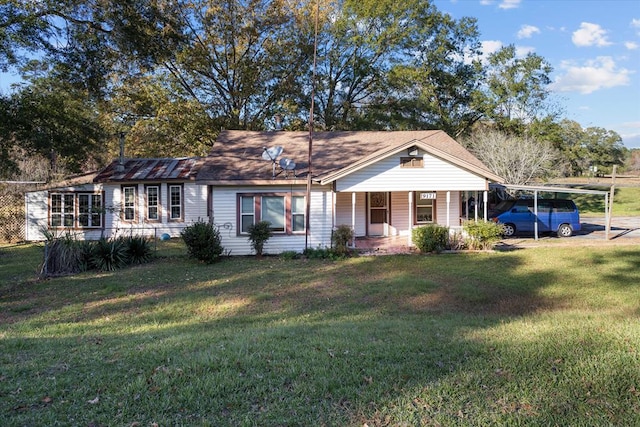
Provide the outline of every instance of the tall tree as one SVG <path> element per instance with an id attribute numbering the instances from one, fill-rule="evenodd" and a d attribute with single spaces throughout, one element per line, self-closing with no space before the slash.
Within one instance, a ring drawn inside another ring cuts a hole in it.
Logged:
<path id="1" fill-rule="evenodd" d="M 487 116 L 502 130 L 518 134 L 523 134 L 528 125 L 534 120 L 548 116 L 555 117 L 558 113 L 550 102 L 548 85 L 552 82 L 549 75 L 552 71 L 550 64 L 542 57 L 533 53 L 529 53 L 523 58 L 518 57 L 515 45 L 509 45 L 488 56 L 487 73 L 487 83 L 485 93 L 485 105 L 484 109 Z"/>
<path id="2" fill-rule="evenodd" d="M 479 89 L 484 73 L 479 57 L 479 49 L 478 32 L 475 19 L 463 18 L 457 21 L 450 16 L 433 9 L 419 18 L 419 36 L 410 37 L 406 48 L 406 62 L 395 65 L 390 76 L 390 92 L 397 97 L 396 103 L 399 107 L 397 117 L 405 117 L 405 127 L 442 129 L 456 138 L 468 131 L 472 125 L 482 117 L 482 112 L 478 109 Z"/>
<path id="3" fill-rule="evenodd" d="M 586 149 L 587 157 L 592 165 L 598 167 L 598 170 L 609 172 L 613 165 L 623 165 L 627 151 L 622 142 L 620 135 L 613 131 L 598 127 L 590 127 L 583 130 L 583 143 Z"/>
<path id="4" fill-rule="evenodd" d="M 100 163 L 100 143 L 106 139 L 95 106 L 87 100 L 85 94 L 76 92 L 69 86 L 64 83 L 50 79 L 40 79 L 21 89 L 4 102 L 4 115 L 8 120 L 1 130 L 0 139 L 7 141 L 10 147 L 18 146 L 27 152 L 41 155 L 50 158 L 55 172 L 55 167 L 59 165 L 66 171 L 77 172 L 93 168 Z"/>

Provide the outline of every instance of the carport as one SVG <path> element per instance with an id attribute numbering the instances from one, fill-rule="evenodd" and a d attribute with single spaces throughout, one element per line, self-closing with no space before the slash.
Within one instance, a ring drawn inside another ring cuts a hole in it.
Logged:
<path id="1" fill-rule="evenodd" d="M 585 194 L 597 195 L 604 196 L 605 200 L 605 239 L 608 240 L 611 226 L 610 215 L 611 208 L 609 204 L 609 191 L 584 189 L 568 187 L 548 186 L 535 186 L 521 185 L 499 184 L 492 184 L 491 188 L 498 188 L 522 191 L 533 193 L 534 197 L 534 216 L 538 216 L 538 192 Z M 536 241 L 539 237 L 538 228 L 538 224 L 537 220 L 534 224 L 534 235 Z"/>

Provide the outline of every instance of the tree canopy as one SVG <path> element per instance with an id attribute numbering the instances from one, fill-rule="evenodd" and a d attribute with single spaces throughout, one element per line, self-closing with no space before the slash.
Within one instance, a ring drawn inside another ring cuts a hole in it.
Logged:
<path id="1" fill-rule="evenodd" d="M 54 0 L 6 0 L 0 6 L 0 69 L 18 69 L 26 81 L 19 89 L 0 98 L 0 160 L 7 174 L 17 166 L 11 155 L 13 148 L 21 145 L 34 154 L 55 156 L 73 172 L 101 163 L 117 152 L 117 135 L 125 131 L 129 154 L 139 156 L 205 155 L 220 129 L 270 129 L 275 115 L 283 116 L 285 129 L 306 129 L 313 85 L 313 59 L 316 13 L 318 22 L 314 125 L 318 130 L 441 129 L 458 138 L 470 135 L 481 122 L 514 137 L 549 143 L 565 156 L 567 174 L 584 172 L 584 150 L 589 150 L 590 162 L 607 166 L 621 161 L 625 154 L 618 135 L 600 128 L 584 130 L 558 120 L 561 114 L 551 101 L 549 90 L 551 68 L 545 59 L 533 53 L 520 58 L 510 45 L 485 58 L 481 55 L 478 28 L 473 17 L 456 19 L 439 11 L 430 0 L 323 0 L 310 2 L 306 0 Z"/>

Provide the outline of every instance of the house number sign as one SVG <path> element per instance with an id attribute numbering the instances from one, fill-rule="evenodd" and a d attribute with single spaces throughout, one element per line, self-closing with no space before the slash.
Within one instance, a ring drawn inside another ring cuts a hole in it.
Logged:
<path id="1" fill-rule="evenodd" d="M 426 193 L 420 193 L 420 198 L 421 200 L 436 199 L 436 193 L 434 192 L 428 192 Z"/>

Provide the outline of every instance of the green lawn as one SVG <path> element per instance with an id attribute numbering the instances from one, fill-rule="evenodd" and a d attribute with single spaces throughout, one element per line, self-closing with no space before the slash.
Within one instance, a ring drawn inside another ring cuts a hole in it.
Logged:
<path id="1" fill-rule="evenodd" d="M 159 247 L 161 257 L 152 263 L 112 273 L 86 274 L 43 281 L 32 280 L 42 250 L 34 246 L 0 247 L 0 425 L 148 426 L 153 425 L 267 426 L 528 425 L 640 425 L 640 247 L 631 246 L 535 248 L 510 252 L 362 257 L 340 261 L 231 258 L 209 266 L 187 260 L 179 243 Z"/>

